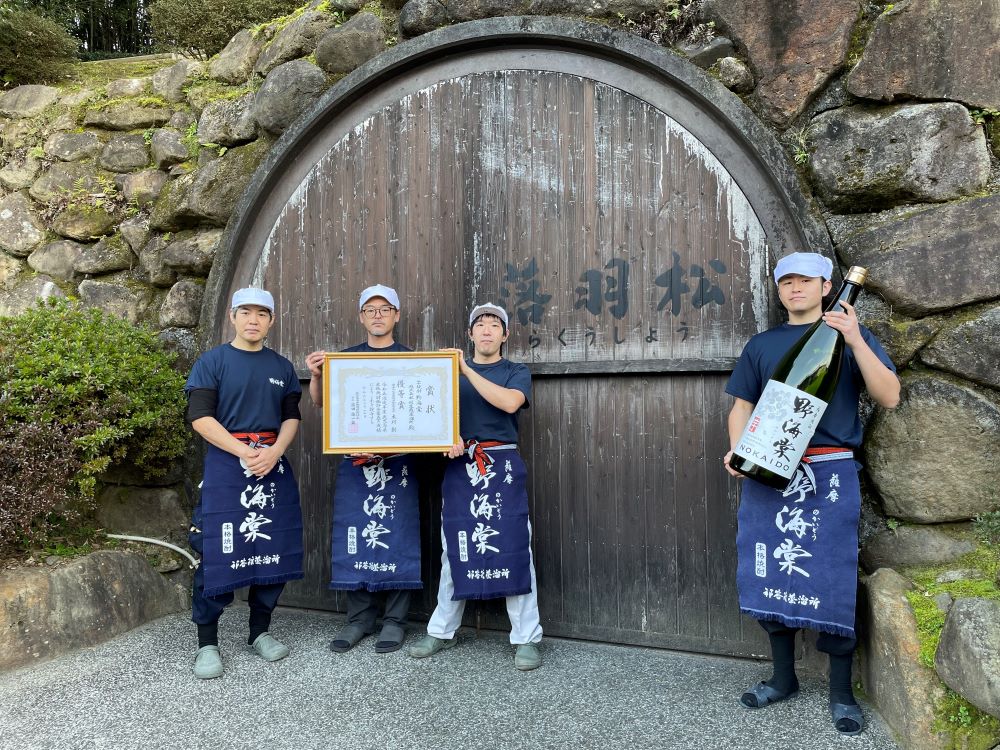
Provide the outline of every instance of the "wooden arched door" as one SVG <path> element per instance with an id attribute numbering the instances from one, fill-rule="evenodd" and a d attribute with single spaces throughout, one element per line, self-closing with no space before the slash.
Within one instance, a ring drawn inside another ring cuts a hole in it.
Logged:
<path id="1" fill-rule="evenodd" d="M 795 180 L 775 145 L 734 97 L 690 67 L 642 40 L 582 24 L 542 19 L 494 19 L 439 31 L 387 53 L 338 84 L 280 143 L 256 177 L 232 225 L 210 284 L 218 335 L 224 335 L 224 307 L 231 291 L 252 281 L 274 291 L 281 311 L 270 343 L 300 366 L 313 348 L 339 349 L 362 340 L 356 305 L 360 289 L 377 281 L 397 288 L 403 304 L 398 339 L 420 350 L 462 344 L 470 306 L 489 300 L 507 306 L 513 321 L 507 357 L 530 364 L 535 377 L 533 404 L 522 418 L 522 449 L 529 466 L 542 625 L 551 634 L 734 654 L 760 653 L 763 638 L 738 612 L 735 593 L 734 524 L 737 488 L 720 467 L 727 445 L 725 380 L 746 338 L 767 326 L 771 304 L 767 270 L 773 253 L 824 242 L 792 188 Z M 307 581 L 290 586 L 284 602 L 338 609 L 341 601 L 329 590 L 329 496 L 335 461 L 320 454 L 319 415 L 306 404 L 302 437 L 295 450 L 307 521 Z M 425 614 L 432 607 L 439 565 L 434 496 L 425 508 Z"/>

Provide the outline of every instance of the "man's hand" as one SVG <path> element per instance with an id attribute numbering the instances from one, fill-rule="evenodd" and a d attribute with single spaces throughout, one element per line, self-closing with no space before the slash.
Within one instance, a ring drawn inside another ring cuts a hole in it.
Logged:
<path id="1" fill-rule="evenodd" d="M 257 477 L 261 478 L 267 475 L 275 466 L 281 458 L 281 454 L 276 450 L 271 449 L 267 446 L 262 446 L 260 449 L 251 451 L 254 455 L 250 457 L 244 457 L 248 470 L 252 472 Z"/>
<path id="2" fill-rule="evenodd" d="M 732 476 L 738 479 L 742 479 L 746 476 L 736 471 L 731 467 L 729 463 L 731 459 L 733 454 L 731 449 L 725 456 L 723 460 L 725 470 Z"/>
<path id="3" fill-rule="evenodd" d="M 445 456 L 452 459 L 457 458 L 465 453 L 465 448 L 464 441 L 460 435 L 458 438 L 459 442 L 454 445 L 447 451 L 442 454 Z"/>
<path id="4" fill-rule="evenodd" d="M 322 368 L 326 352 L 318 350 L 311 353 L 306 357 L 305 363 L 313 377 L 318 378 L 322 377 Z"/>
<path id="5" fill-rule="evenodd" d="M 842 333 L 846 344 L 853 349 L 864 342 L 854 306 L 844 301 L 839 302 L 846 312 L 832 311 L 824 313 L 823 318 L 826 324 Z"/>

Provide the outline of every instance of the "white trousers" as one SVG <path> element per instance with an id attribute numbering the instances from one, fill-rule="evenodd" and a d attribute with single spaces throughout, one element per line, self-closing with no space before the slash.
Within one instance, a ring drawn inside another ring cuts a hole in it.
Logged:
<path id="1" fill-rule="evenodd" d="M 428 634 L 443 640 L 451 640 L 461 625 L 466 600 L 453 600 L 454 587 L 447 550 L 447 542 L 442 528 L 442 566 L 436 607 L 428 623 Z M 542 637 L 537 600 L 537 586 L 533 558 L 529 547 L 529 564 L 531 591 L 526 594 L 506 597 L 506 607 L 511 624 L 510 643 L 516 645 L 539 642 Z M 530 522 L 529 524 L 529 546 L 530 544 Z"/>

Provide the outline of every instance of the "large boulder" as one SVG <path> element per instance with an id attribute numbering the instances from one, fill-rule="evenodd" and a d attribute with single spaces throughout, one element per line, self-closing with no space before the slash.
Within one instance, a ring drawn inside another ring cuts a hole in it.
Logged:
<path id="1" fill-rule="evenodd" d="M 235 99 L 224 99 L 211 102 L 203 110 L 198 125 L 197 136 L 200 144 L 215 144 L 229 147 L 254 140 L 257 136 L 257 124 L 253 114 L 254 93 L 250 93 Z"/>
<path id="2" fill-rule="evenodd" d="M 1000 718 L 1000 601 L 978 598 L 959 598 L 951 608 L 942 631 L 935 659 L 935 666 L 938 674 L 949 687 L 977 707 L 995 717 Z"/>
<path id="3" fill-rule="evenodd" d="M 975 125 L 967 109 L 958 103 L 933 103 L 880 108 L 865 106 L 846 107 L 825 112 L 814 119 L 806 132 L 806 142 L 812 156 L 808 163 L 810 173 L 824 202 L 837 211 L 868 211 L 901 203 L 946 201 L 979 192 L 985 186 L 990 174 L 990 158 L 982 128 Z"/>
<path id="4" fill-rule="evenodd" d="M 61 236 L 80 241 L 89 241 L 110 234 L 118 220 L 103 206 L 93 205 L 86 203 L 71 203 L 54 216 L 51 223 L 52 230 Z"/>
<path id="5" fill-rule="evenodd" d="M 236 85 L 244 83 L 250 78 L 257 59 L 267 42 L 266 38 L 261 34 L 255 34 L 248 30 L 242 30 L 234 36 L 223 50 L 208 63 L 208 75 L 212 78 L 228 84 Z"/>
<path id="6" fill-rule="evenodd" d="M 183 90 L 189 81 L 201 73 L 204 68 L 202 63 L 190 60 L 182 60 L 171 66 L 159 70 L 152 76 L 152 85 L 154 93 L 171 102 L 180 102 L 184 100 L 185 95 Z"/>
<path id="7" fill-rule="evenodd" d="M 176 354 L 177 358 L 172 365 L 177 371 L 185 374 L 189 373 L 200 352 L 195 329 L 173 327 L 162 329 L 158 335 L 158 339 L 166 351 Z"/>
<path id="8" fill-rule="evenodd" d="M 44 223 L 34 210 L 30 199 L 22 193 L 17 192 L 0 199 L 0 248 L 15 257 L 27 257 L 44 241 L 46 232 Z"/>
<path id="9" fill-rule="evenodd" d="M 40 113 L 59 99 L 59 90 L 52 87 L 40 85 L 23 85 L 14 88 L 0 95 L 0 115 L 15 118 L 31 117 Z"/>
<path id="10" fill-rule="evenodd" d="M 151 82 L 150 78 L 124 78 L 110 81 L 106 85 L 105 89 L 107 97 L 110 99 L 125 97 L 138 97 L 148 93 L 151 87 Z"/>
<path id="11" fill-rule="evenodd" d="M 144 168 L 150 164 L 150 154 L 144 138 L 141 134 L 119 134 L 111 137 L 104 148 L 99 161 L 100 166 L 112 172 L 125 173 Z"/>
<path id="12" fill-rule="evenodd" d="M 195 225 L 199 222 L 199 217 L 191 208 L 189 199 L 190 189 L 195 177 L 194 173 L 182 175 L 173 180 L 168 181 L 160 193 L 153 207 L 149 220 L 149 229 L 169 232 L 173 232 Z"/>
<path id="13" fill-rule="evenodd" d="M 903 525 L 895 529 L 886 530 L 877 534 L 866 541 L 861 549 L 859 560 L 864 570 L 870 573 L 880 568 L 902 569 L 910 567 L 933 566 L 952 562 L 974 551 L 976 546 L 968 537 L 968 529 L 963 527 Z"/>
<path id="14" fill-rule="evenodd" d="M 213 229 L 205 231 L 181 232 L 161 250 L 162 263 L 177 272 L 206 277 L 211 269 L 215 254 L 221 240 L 223 229 Z"/>
<path id="15" fill-rule="evenodd" d="M 73 266 L 78 273 L 92 275 L 99 275 L 132 268 L 137 260 L 131 250 L 120 235 L 108 236 L 93 245 L 85 247 Z"/>
<path id="16" fill-rule="evenodd" d="M 374 14 L 362 11 L 340 27 L 329 30 L 320 39 L 316 47 L 315 57 L 318 65 L 329 74 L 341 74 L 350 72 L 385 49 L 386 37 L 382 21 Z"/>
<path id="17" fill-rule="evenodd" d="M 29 190 L 30 196 L 40 203 L 48 203 L 54 200 L 83 193 L 99 192 L 102 188 L 100 180 L 101 174 L 91 162 L 75 162 L 71 163 L 54 163 L 34 181 Z"/>
<path id="18" fill-rule="evenodd" d="M 149 238 L 149 228 L 148 217 L 139 214 L 120 223 L 118 228 L 120 233 L 134 253 L 138 254 Z"/>
<path id="19" fill-rule="evenodd" d="M 870 424 L 865 446 L 869 473 L 881 497 L 887 514 L 904 520 L 922 523 L 965 520 L 1000 508 L 1000 497 L 995 490 L 1000 484 L 1000 461 L 996 461 L 996 450 L 1000 442 L 1000 396 L 969 384 L 938 376 L 921 374 L 904 377 L 901 403 L 894 411 L 878 411 Z"/>
<path id="20" fill-rule="evenodd" d="M 84 116 L 84 125 L 110 130 L 129 131 L 161 126 L 168 122 L 172 115 L 172 111 L 163 107 L 149 106 L 138 106 L 133 103 L 119 103 L 100 108 L 88 109 Z"/>
<path id="21" fill-rule="evenodd" d="M 28 264 L 37 272 L 65 281 L 70 281 L 78 279 L 80 274 L 75 269 L 75 265 L 84 252 L 84 245 L 68 240 L 60 240 L 46 244 L 33 252 L 28 258 Z"/>
<path id="22" fill-rule="evenodd" d="M 6 571 L 0 577 L 0 669 L 7 670 L 23 666 L 79 648 L 96 645 L 149 621 L 190 607 L 189 595 L 155 571 L 143 557 L 136 554 L 116 551 L 99 551 L 56 568 L 25 568 Z"/>
<path id="23" fill-rule="evenodd" d="M 148 169 L 133 173 L 126 176 L 123 183 L 122 191 L 125 198 L 141 206 L 154 202 L 157 198 L 168 179 L 167 174 L 157 169 Z"/>
<path id="24" fill-rule="evenodd" d="M 163 252 L 169 243 L 162 235 L 155 235 L 140 249 L 139 258 L 140 263 L 137 277 L 154 286 L 164 288 L 171 287 L 177 279 L 177 273 L 164 263 Z"/>
<path id="25" fill-rule="evenodd" d="M 191 184 L 189 194 L 189 204 L 192 212 L 208 222 L 222 226 L 227 223 L 235 208 L 237 202 L 245 190 L 257 168 L 267 154 L 270 145 L 266 140 L 260 139 L 249 144 L 229 149 L 222 157 L 211 162 L 197 171 Z"/>
<path id="26" fill-rule="evenodd" d="M 22 260 L 0 252 L 0 293 L 4 293 L 9 292 L 16 287 L 24 275 L 28 267 L 27 263 Z"/>
<path id="27" fill-rule="evenodd" d="M 919 660 L 920 645 L 916 619 L 905 594 L 912 585 L 895 571 L 886 568 L 876 571 L 863 584 L 864 618 L 868 626 L 861 631 L 867 638 L 864 648 L 863 673 L 864 688 L 884 719 L 899 736 L 903 747 L 924 750 L 952 750 L 951 736 L 935 731 L 935 705 L 945 697 L 945 689 L 932 670 L 922 665 Z"/>
<path id="28" fill-rule="evenodd" d="M 934 367 L 951 372 L 973 381 L 1000 389 L 1000 305 L 994 305 L 978 312 L 942 332 L 920 354 L 921 361 Z"/>
<path id="29" fill-rule="evenodd" d="M 96 307 L 111 315 L 117 316 L 136 324 L 143 320 L 153 297 L 152 291 L 142 289 L 138 289 L 124 281 L 98 281 L 89 279 L 81 282 L 78 290 L 81 303 L 86 307 Z"/>
<path id="30" fill-rule="evenodd" d="M 153 131 L 151 138 L 151 146 L 153 162 L 158 169 L 166 169 L 173 165 L 186 161 L 191 157 L 188 147 L 185 143 L 181 134 L 178 130 L 171 128 L 161 128 Z"/>
<path id="31" fill-rule="evenodd" d="M 839 257 L 848 265 L 862 265 L 870 270 L 868 287 L 879 293 L 898 310 L 906 315 L 919 316 L 976 302 L 995 299 L 1000 289 L 1000 195 L 992 195 L 937 207 L 869 216 L 870 226 L 845 237 L 838 244 Z"/>
<path id="32" fill-rule="evenodd" d="M 102 152 L 104 145 L 96 133 L 92 131 L 84 131 L 80 132 L 65 132 L 55 133 L 46 140 L 44 147 L 45 153 L 49 156 L 59 160 L 68 162 L 95 157 Z"/>
<path id="33" fill-rule="evenodd" d="M 159 318 L 160 325 L 164 327 L 183 327 L 192 328 L 198 325 L 204 293 L 204 285 L 190 280 L 180 280 L 170 288 L 161 308 Z"/>
<path id="34" fill-rule="evenodd" d="M 907 0 L 893 4 L 890 10 L 880 15 L 859 62 L 848 76 L 847 85 L 850 92 L 859 97 L 887 101 L 909 98 L 961 101 L 972 107 L 1000 109 L 1000 4 L 993 2 L 931 2 L 927 0 Z"/>
<path id="35" fill-rule="evenodd" d="M 39 300 L 65 297 L 65 295 L 52 278 L 44 275 L 37 275 L 14 285 L 9 291 L 0 293 L 0 316 L 16 316 L 35 306 Z"/>
<path id="36" fill-rule="evenodd" d="M 889 310 L 887 313 L 873 320 L 861 320 L 869 328 L 889 355 L 897 370 L 901 370 L 910 363 L 920 350 L 929 343 L 943 326 L 943 320 L 937 316 L 913 320 Z M 866 295 L 862 300 L 879 300 L 879 298 Z"/>
<path id="37" fill-rule="evenodd" d="M 336 24 L 336 19 L 328 13 L 313 10 L 303 13 L 277 33 L 271 42 L 259 56 L 254 67 L 254 73 L 265 77 L 275 68 L 284 63 L 308 56 L 313 52 L 321 36 Z"/>
<path id="38" fill-rule="evenodd" d="M 859 3 L 854 0 L 829 0 L 821 4 L 808 0 L 707 0 L 704 14 L 744 47 L 758 79 L 757 92 L 767 117 L 780 127 L 784 127 L 802 113 L 811 100 L 843 65 L 850 43 L 851 35 L 860 13 Z"/>
<path id="39" fill-rule="evenodd" d="M 327 87 L 325 74 L 318 67 L 307 61 L 302 59 L 284 63 L 276 67 L 270 72 L 256 95 L 253 108 L 255 118 L 263 129 L 274 134 L 280 134 L 304 112 L 311 108 Z"/>
<path id="40" fill-rule="evenodd" d="M 160 538 L 176 537 L 189 526 L 189 514 L 183 509 L 180 496 L 174 488 L 165 487 L 108 486 L 101 490 L 96 500 L 96 520 L 101 527 L 113 533 Z"/>
<path id="41" fill-rule="evenodd" d="M 12 155 L 0 170 L 0 185 L 11 190 L 19 190 L 30 186 L 35 180 L 41 166 L 40 161 L 28 151 L 24 150 L 18 154 Z"/>

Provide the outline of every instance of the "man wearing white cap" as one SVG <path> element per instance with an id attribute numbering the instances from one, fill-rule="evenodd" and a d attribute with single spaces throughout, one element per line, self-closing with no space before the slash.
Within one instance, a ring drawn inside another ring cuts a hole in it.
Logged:
<path id="1" fill-rule="evenodd" d="M 830 656 L 830 710 L 837 733 L 856 734 L 863 730 L 864 718 L 851 689 L 851 665 L 856 644 L 855 619 L 858 520 L 860 513 L 860 489 L 854 453 L 861 447 L 862 427 L 858 412 L 859 396 L 864 389 L 884 408 L 896 407 L 901 387 L 892 362 L 872 333 L 859 324 L 853 306 L 842 301 L 843 310 L 822 311 L 823 296 L 831 290 L 832 261 L 817 253 L 793 253 L 778 260 L 774 273 L 780 301 L 788 312 L 788 322 L 752 337 L 745 347 L 725 390 L 736 399 L 727 421 L 731 444 L 735 446 L 778 363 L 807 330 L 820 319 L 843 334 L 846 346 L 839 381 L 797 472 L 784 492 L 745 478 L 738 516 L 737 551 L 737 579 L 741 610 L 756 618 L 769 636 L 773 661 L 773 677 L 748 688 L 740 700 L 747 709 L 758 709 L 795 696 L 800 688 L 794 669 L 794 639 L 798 628 L 818 630 L 817 648 Z M 724 459 L 727 471 L 738 478 L 743 477 L 728 466 L 731 450 Z M 773 549 L 772 557 L 761 550 Z"/>
<path id="2" fill-rule="evenodd" d="M 507 312 L 494 304 L 476 306 L 469 316 L 469 335 L 475 348 L 471 363 L 460 353 L 460 430 L 465 442 L 452 447 L 442 487 L 442 566 L 437 605 L 428 624 L 428 634 L 409 650 L 413 658 L 425 658 L 456 644 L 456 632 L 461 624 L 466 599 L 504 598 L 511 623 L 510 643 L 515 646 L 515 667 L 523 671 L 538 668 L 542 662 L 538 647 L 542 637 L 537 601 L 537 587 L 531 552 L 525 465 L 517 450 L 519 410 L 529 407 L 531 377 L 527 366 L 502 358 L 500 349 L 509 336 Z"/>
<path id="3" fill-rule="evenodd" d="M 300 419 L 298 404 L 302 393 L 293 364 L 263 344 L 274 321 L 274 299 L 268 291 L 248 287 L 233 293 L 230 318 L 235 334 L 233 340 L 203 353 L 195 363 L 184 388 L 188 399 L 187 420 L 207 444 L 200 500 L 194 511 L 189 537 L 192 548 L 203 556 L 194 575 L 191 619 L 197 624 L 199 644 L 194 667 L 196 678 L 209 679 L 222 675 L 223 666 L 218 645 L 218 620 L 224 608 L 234 599 L 233 590 L 249 585 L 249 645 L 266 661 L 278 661 L 290 652 L 269 633 L 271 614 L 287 581 L 303 577 L 302 521 L 297 484 L 284 453 L 296 435 Z"/>
<path id="4" fill-rule="evenodd" d="M 384 592 L 383 623 L 374 647 L 377 654 L 399 650 L 404 640 L 412 589 L 421 589 L 418 487 L 412 457 L 406 454 L 377 455 L 355 454 L 344 458 L 338 468 L 333 497 L 332 559 L 330 588 L 347 591 L 347 622 L 330 643 L 331 650 L 340 653 L 350 650 L 363 638 L 375 632 L 378 609 L 377 594 Z M 400 318 L 400 301 L 395 289 L 377 283 L 365 289 L 359 297 L 359 319 L 367 334 L 366 341 L 343 351 L 375 353 L 408 352 L 409 348 L 395 341 L 393 331 Z M 315 406 L 323 405 L 322 367 L 326 351 L 314 351 L 307 356 L 306 364 L 311 373 L 310 394 Z M 380 529 L 378 544 L 362 544 L 360 529 L 373 524 Z"/>

